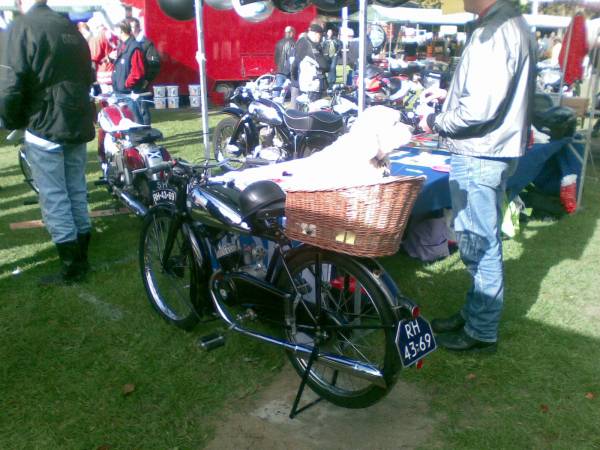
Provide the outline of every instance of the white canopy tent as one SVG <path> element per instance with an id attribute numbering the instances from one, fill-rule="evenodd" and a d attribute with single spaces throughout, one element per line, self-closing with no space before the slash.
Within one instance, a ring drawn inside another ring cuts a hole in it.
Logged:
<path id="1" fill-rule="evenodd" d="M 464 13 L 443 14 L 441 9 L 406 8 L 404 7 L 388 8 L 377 5 L 370 5 L 367 9 L 367 20 L 371 22 L 406 23 L 428 25 L 426 24 L 449 25 L 462 25 L 470 21 L 475 19 L 475 15 L 470 13 L 462 12 Z M 525 18 L 531 26 L 546 28 L 565 28 L 569 26 L 571 17 L 565 16 L 536 15 L 524 14 Z M 360 11 L 349 17 L 349 20 L 359 20 Z"/>

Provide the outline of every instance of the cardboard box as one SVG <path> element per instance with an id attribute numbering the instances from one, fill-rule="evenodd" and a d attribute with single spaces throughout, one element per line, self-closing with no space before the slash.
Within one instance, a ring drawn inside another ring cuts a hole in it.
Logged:
<path id="1" fill-rule="evenodd" d="M 577 117 L 582 117 L 586 115 L 588 111 L 588 107 L 589 99 L 582 97 L 562 97 L 561 102 L 561 106 L 571 107 L 574 110 Z"/>

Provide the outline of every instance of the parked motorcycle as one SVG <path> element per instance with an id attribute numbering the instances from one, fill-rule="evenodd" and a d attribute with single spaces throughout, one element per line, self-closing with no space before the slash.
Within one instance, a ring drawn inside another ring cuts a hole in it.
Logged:
<path id="1" fill-rule="evenodd" d="M 302 380 L 290 416 L 298 413 L 298 404 L 305 384 L 321 397 L 339 406 L 351 408 L 368 407 L 383 398 L 392 389 L 401 368 L 416 364 L 436 347 L 431 327 L 420 315 L 418 306 L 400 292 L 392 278 L 375 259 L 359 257 L 298 243 L 292 246 L 283 226 L 285 194 L 274 182 L 259 181 L 240 191 L 233 185 L 212 179 L 207 175 L 210 168 L 227 164 L 225 160 L 215 165 L 193 166 L 181 161 L 172 161 L 145 170 L 149 172 L 172 169 L 168 184 L 161 190 L 174 193 L 160 198 L 176 198 L 152 207 L 145 219 L 140 239 L 139 254 L 141 274 L 149 301 L 158 314 L 172 324 L 187 330 L 217 314 L 229 330 L 285 349 L 292 364 Z M 200 345 L 208 350 L 223 346 L 227 337 L 219 332 L 200 338 Z M 423 178 L 411 178 L 391 180 L 416 195 Z M 411 200 L 400 202 L 410 211 Z M 256 321 L 263 323 L 262 327 L 252 326 Z"/>
<path id="2" fill-rule="evenodd" d="M 344 122 L 340 115 L 329 112 L 306 113 L 294 110 L 286 110 L 282 104 L 267 98 L 256 98 L 253 92 L 246 87 L 241 86 L 235 89 L 230 105 L 222 110 L 229 116 L 220 121 L 215 128 L 213 143 L 214 157 L 219 161 L 225 161 L 223 168 L 227 170 L 237 170 L 242 168 L 268 164 L 307 156 L 329 145 L 345 131 Z"/>
<path id="3" fill-rule="evenodd" d="M 98 114 L 98 153 L 103 173 L 102 179 L 95 184 L 106 185 L 109 191 L 137 215 L 144 216 L 148 208 L 155 200 L 152 196 L 153 186 L 164 177 L 161 173 L 150 173 L 143 170 L 172 159 L 169 152 L 156 142 L 164 137 L 160 131 L 149 126 L 136 123 L 134 114 L 130 106 L 131 101 L 136 101 L 141 94 L 102 94 L 94 98 L 99 102 L 101 108 Z"/>

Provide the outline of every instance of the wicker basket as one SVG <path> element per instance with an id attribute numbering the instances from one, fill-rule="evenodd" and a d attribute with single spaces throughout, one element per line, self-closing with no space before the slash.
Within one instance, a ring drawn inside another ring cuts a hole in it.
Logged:
<path id="1" fill-rule="evenodd" d="M 398 251 L 404 229 L 416 198 L 425 179 L 424 177 L 392 177 L 382 182 L 374 184 L 318 190 L 286 191 L 286 237 L 322 248 L 352 255 L 374 257 L 393 254 Z"/>

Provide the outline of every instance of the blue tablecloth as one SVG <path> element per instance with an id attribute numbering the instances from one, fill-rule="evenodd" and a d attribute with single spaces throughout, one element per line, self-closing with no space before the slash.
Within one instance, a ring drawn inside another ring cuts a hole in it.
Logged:
<path id="1" fill-rule="evenodd" d="M 509 179 L 507 185 L 507 191 L 509 198 L 513 198 L 521 192 L 529 183 L 533 182 L 549 194 L 558 194 L 562 176 L 569 174 L 577 174 L 578 180 L 581 172 L 581 163 L 569 148 L 569 143 L 581 155 L 583 155 L 583 144 L 574 142 L 570 137 L 544 144 L 534 144 L 519 161 L 516 171 Z M 402 158 L 390 155 L 392 175 L 425 175 L 427 179 L 414 205 L 412 214 L 413 218 L 423 216 L 430 212 L 445 208 L 451 208 L 451 203 L 449 191 L 449 174 L 427 167 L 402 164 Z M 418 154 L 420 150 L 412 148 L 401 148 L 411 153 L 405 157 Z M 449 153 L 432 151 L 432 154 L 447 155 L 449 164 Z"/>

